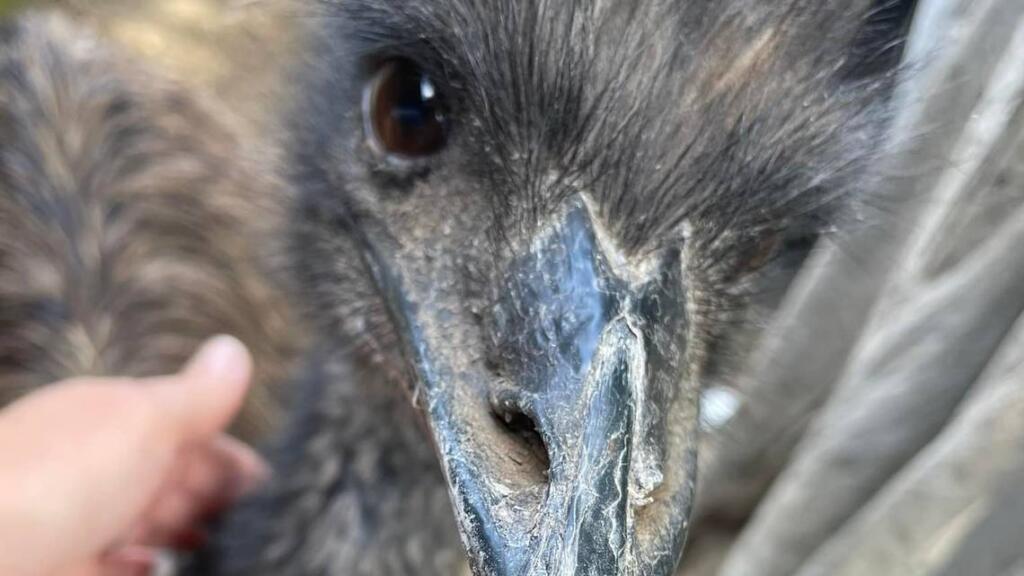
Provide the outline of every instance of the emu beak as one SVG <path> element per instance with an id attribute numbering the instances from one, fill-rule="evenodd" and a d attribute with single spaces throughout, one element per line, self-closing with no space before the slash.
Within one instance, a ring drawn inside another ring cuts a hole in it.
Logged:
<path id="1" fill-rule="evenodd" d="M 440 455 L 463 538 L 475 574 L 500 576 L 669 575 L 674 571 L 683 542 L 693 492 L 696 394 L 686 367 L 686 317 L 679 254 L 669 255 L 649 267 L 648 278 L 639 278 L 601 242 L 588 208 L 576 199 L 536 233 L 498 281 L 498 301 L 474 323 L 463 310 L 448 278 L 457 267 L 422 265 L 430 259 L 401 250 L 373 250 L 369 258 L 402 334 L 413 378 Z"/>

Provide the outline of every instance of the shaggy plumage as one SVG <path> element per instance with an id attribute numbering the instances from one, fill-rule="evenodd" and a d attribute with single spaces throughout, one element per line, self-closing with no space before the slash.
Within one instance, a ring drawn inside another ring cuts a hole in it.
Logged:
<path id="1" fill-rule="evenodd" d="M 174 372 L 205 338 L 217 333 L 235 333 L 255 349 L 260 385 L 240 426 L 247 435 L 267 430 L 276 409 L 266 384 L 283 381 L 296 346 L 294 323 L 284 297 L 267 269 L 268 238 L 280 222 L 281 189 L 273 175 L 255 166 L 257 148 L 244 141 L 226 112 L 139 66 L 63 18 L 37 15 L 2 24 L 0 41 L 0 404 L 34 388 L 64 378 L 91 375 L 143 376 Z"/>

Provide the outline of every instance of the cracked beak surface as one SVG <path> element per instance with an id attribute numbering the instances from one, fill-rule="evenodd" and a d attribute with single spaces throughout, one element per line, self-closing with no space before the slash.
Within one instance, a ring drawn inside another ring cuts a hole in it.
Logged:
<path id="1" fill-rule="evenodd" d="M 475 573 L 499 576 L 670 575 L 682 549 L 693 491 L 696 396 L 687 367 L 685 285 L 679 253 L 665 254 L 648 266 L 643 278 L 600 237 L 593 217 L 582 200 L 570 201 L 549 222 L 537 229 L 490 283 L 494 296 L 484 310 L 466 311 L 453 278 L 462 266 L 456 260 L 423 253 L 441 248 L 393 249 L 368 241 L 368 259 L 401 334 L 415 392 L 431 428 L 449 485 L 460 529 Z"/>

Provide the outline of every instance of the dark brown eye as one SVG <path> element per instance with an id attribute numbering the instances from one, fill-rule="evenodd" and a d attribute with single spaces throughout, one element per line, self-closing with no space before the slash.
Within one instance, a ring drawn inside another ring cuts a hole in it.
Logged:
<path id="1" fill-rule="evenodd" d="M 364 106 L 365 119 L 369 135 L 384 152 L 398 156 L 415 158 L 427 156 L 439 152 L 446 142 L 448 124 L 441 95 L 433 81 L 418 67 L 408 60 L 399 59 L 386 62 L 369 85 Z"/>

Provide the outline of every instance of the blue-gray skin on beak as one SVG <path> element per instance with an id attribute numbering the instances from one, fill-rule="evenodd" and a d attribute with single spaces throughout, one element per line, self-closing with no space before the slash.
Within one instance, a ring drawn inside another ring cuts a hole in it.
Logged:
<path id="1" fill-rule="evenodd" d="M 668 575 L 673 572 L 684 540 L 693 489 L 695 401 L 687 366 L 684 282 L 678 253 L 667 254 L 649 268 L 648 279 L 626 279 L 596 234 L 594 220 L 582 200 L 568 203 L 498 275 L 495 301 L 471 327 L 444 286 L 454 268 L 411 266 L 402 250 L 384 249 L 367 239 L 367 259 L 383 290 L 403 338 L 416 391 L 436 441 L 474 573 L 499 576 Z M 529 422 L 539 440 L 532 455 L 504 424 L 502 418 Z"/>

